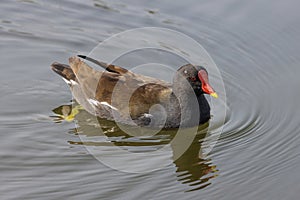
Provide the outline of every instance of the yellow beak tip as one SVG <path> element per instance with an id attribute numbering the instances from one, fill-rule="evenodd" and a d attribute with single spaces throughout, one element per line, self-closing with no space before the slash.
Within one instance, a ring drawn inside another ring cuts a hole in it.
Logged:
<path id="1" fill-rule="evenodd" d="M 218 98 L 218 96 L 216 92 L 212 93 L 210 95 L 215 98 Z"/>

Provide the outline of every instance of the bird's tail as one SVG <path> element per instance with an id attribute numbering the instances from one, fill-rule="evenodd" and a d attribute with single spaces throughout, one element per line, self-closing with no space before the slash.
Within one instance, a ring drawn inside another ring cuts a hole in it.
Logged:
<path id="1" fill-rule="evenodd" d="M 68 65 L 55 62 L 51 65 L 52 70 L 61 76 L 67 81 L 71 81 L 71 80 L 75 81 L 76 77 L 72 69 Z"/>

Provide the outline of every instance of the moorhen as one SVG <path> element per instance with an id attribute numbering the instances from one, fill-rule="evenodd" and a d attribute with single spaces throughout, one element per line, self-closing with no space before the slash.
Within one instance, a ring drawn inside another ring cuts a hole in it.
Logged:
<path id="1" fill-rule="evenodd" d="M 69 58 L 69 65 L 54 62 L 51 66 L 53 71 L 59 74 L 66 81 L 70 88 L 74 97 L 83 108 L 92 114 L 102 118 L 126 124 L 143 126 L 168 128 L 185 127 L 192 127 L 207 122 L 210 118 L 210 107 L 204 95 L 208 94 L 216 98 L 218 97 L 216 93 L 209 84 L 207 70 L 203 67 L 190 64 L 184 65 L 178 69 L 174 76 L 172 84 L 150 77 L 134 73 L 128 70 L 118 66 L 98 61 L 86 56 L 79 55 Z M 106 69 L 103 71 L 98 71 L 89 66 L 79 58 L 86 59 Z"/>

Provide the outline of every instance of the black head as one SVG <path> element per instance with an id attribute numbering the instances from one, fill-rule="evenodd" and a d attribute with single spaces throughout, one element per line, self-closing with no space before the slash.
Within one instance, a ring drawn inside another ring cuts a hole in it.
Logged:
<path id="1" fill-rule="evenodd" d="M 204 94 L 202 93 L 208 94 L 216 98 L 218 97 L 216 93 L 210 85 L 208 79 L 208 73 L 206 69 L 204 67 L 200 66 L 195 66 L 190 64 L 186 64 L 178 69 L 177 74 L 182 78 L 186 80 L 193 89 L 196 95 Z M 180 80 L 175 80 L 176 78 L 174 80 L 174 82 Z M 178 79 L 178 75 L 177 78 Z"/>

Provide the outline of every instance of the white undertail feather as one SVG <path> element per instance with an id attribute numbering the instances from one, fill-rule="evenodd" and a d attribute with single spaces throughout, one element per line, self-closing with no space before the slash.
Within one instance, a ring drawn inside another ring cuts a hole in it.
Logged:
<path id="1" fill-rule="evenodd" d="M 75 81 L 71 79 L 72 80 L 68 80 L 62 77 L 62 79 L 69 85 L 73 85 L 71 86 L 75 85 L 77 85 L 79 84 Z"/>
<path id="2" fill-rule="evenodd" d="M 63 80 L 69 85 L 71 85 L 71 81 L 68 80 L 62 77 Z"/>
<path id="3" fill-rule="evenodd" d="M 71 79 L 70 81 L 72 85 L 77 85 L 79 84 L 75 81 Z"/>

